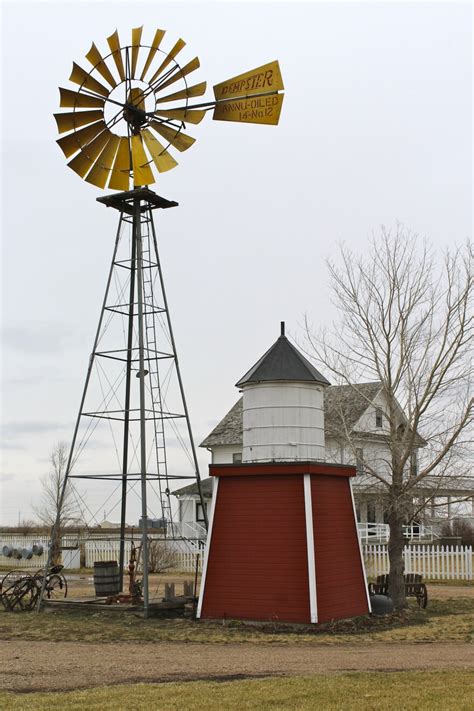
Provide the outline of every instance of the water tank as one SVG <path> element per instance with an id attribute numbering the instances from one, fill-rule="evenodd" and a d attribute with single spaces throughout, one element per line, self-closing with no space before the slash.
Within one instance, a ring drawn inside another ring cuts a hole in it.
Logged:
<path id="1" fill-rule="evenodd" d="M 330 384 L 285 336 L 284 325 L 282 321 L 280 337 L 249 371 L 236 383 L 243 393 L 243 462 L 288 461 L 325 461 L 324 422 L 324 388 Z"/>

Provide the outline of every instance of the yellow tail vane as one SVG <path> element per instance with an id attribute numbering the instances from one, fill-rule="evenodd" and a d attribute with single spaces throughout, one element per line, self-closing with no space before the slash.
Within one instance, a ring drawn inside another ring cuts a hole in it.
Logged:
<path id="1" fill-rule="evenodd" d="M 150 49 L 142 72 L 140 78 L 141 81 L 143 81 L 158 50 L 160 46 L 162 40 L 165 34 L 165 30 L 157 29 Z"/>
<path id="2" fill-rule="evenodd" d="M 110 54 L 102 54 L 94 42 L 85 57 L 93 68 L 88 72 L 75 62 L 69 80 L 78 86 L 77 90 L 60 88 L 60 108 L 69 110 L 54 114 L 60 136 L 57 143 L 69 161 L 68 166 L 88 182 L 98 187 L 126 191 L 131 187 L 152 184 L 158 175 L 177 166 L 176 153 L 188 150 L 196 141 L 185 132 L 187 124 L 198 125 L 211 110 L 214 120 L 232 122 L 277 125 L 281 114 L 284 86 L 278 61 L 273 61 L 214 85 L 213 100 L 198 99 L 206 94 L 207 82 L 202 81 L 189 85 L 187 77 L 201 68 L 197 56 L 180 65 L 177 57 L 187 45 L 181 38 L 165 47 L 166 30 L 156 29 L 151 44 L 147 43 L 142 27 L 132 28 L 130 44 L 121 44 L 117 30 L 107 38 Z"/>
<path id="3" fill-rule="evenodd" d="M 143 129 L 143 138 L 147 148 L 159 172 L 165 172 L 177 166 L 178 164 L 176 160 L 172 157 L 158 140 L 151 132 L 149 129 Z"/>
<path id="4" fill-rule="evenodd" d="M 99 51 L 93 42 L 91 48 L 86 56 L 86 57 L 91 64 L 101 75 L 110 85 L 113 89 L 116 87 L 117 83 L 114 78 L 108 67 L 102 57 Z"/>
<path id="5" fill-rule="evenodd" d="M 110 49 L 113 54 L 113 58 L 118 72 L 121 80 L 124 81 L 125 79 L 125 73 L 121 51 L 120 42 L 117 29 L 107 40 Z"/>
<path id="6" fill-rule="evenodd" d="M 179 39 L 160 65 L 158 69 L 149 81 L 151 85 L 155 80 L 162 72 L 172 61 L 183 48 L 187 44 L 181 39 Z"/>
<path id="7" fill-rule="evenodd" d="M 135 78 L 136 67 L 137 63 L 142 33 L 143 27 L 132 29 L 132 45 L 131 68 L 131 77 Z"/>

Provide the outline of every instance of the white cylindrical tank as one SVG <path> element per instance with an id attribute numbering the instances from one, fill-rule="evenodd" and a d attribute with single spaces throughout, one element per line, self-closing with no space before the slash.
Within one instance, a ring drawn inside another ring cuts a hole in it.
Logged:
<path id="1" fill-rule="evenodd" d="M 321 461 L 325 460 L 323 385 L 313 382 L 277 382 L 249 383 L 243 387 L 243 462 L 288 461 L 305 461 L 312 460 Z"/>

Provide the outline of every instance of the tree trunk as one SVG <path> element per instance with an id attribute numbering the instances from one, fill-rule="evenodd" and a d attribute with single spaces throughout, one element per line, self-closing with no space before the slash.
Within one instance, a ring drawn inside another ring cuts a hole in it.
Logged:
<path id="1" fill-rule="evenodd" d="M 55 534 L 54 539 L 51 540 L 52 553 L 51 556 L 51 565 L 57 565 L 61 564 L 61 531 L 59 527 L 58 527 Z"/>
<path id="2" fill-rule="evenodd" d="M 389 561 L 390 565 L 389 580 L 389 594 L 392 599 L 395 611 L 399 611 L 407 607 L 404 579 L 404 566 L 403 551 L 405 543 L 405 538 L 403 534 L 403 528 L 404 520 L 403 515 L 395 501 L 390 508 L 388 520 L 390 531 L 388 546 Z"/>

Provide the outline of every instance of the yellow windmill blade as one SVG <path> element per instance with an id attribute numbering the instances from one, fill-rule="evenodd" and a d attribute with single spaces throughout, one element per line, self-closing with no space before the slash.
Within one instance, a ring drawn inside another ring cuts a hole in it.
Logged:
<path id="1" fill-rule="evenodd" d="M 97 97 L 89 96 L 80 92 L 76 92 L 68 89 L 59 88 L 60 94 L 60 107 L 63 108 L 69 107 L 74 108 L 102 108 L 105 103 L 104 99 Z"/>
<path id="2" fill-rule="evenodd" d="M 154 89 L 155 93 L 164 89 L 186 76 L 200 67 L 200 62 L 198 57 L 196 57 L 183 67 L 176 68 L 170 78 L 163 82 L 164 83 L 159 82 L 157 87 Z"/>
<path id="3" fill-rule="evenodd" d="M 97 158 L 91 171 L 87 174 L 86 181 L 101 188 L 105 188 L 111 172 L 116 152 L 120 141 L 119 137 L 111 133 L 106 143 L 98 158 Z"/>
<path id="4" fill-rule="evenodd" d="M 181 152 L 182 152 L 190 148 L 195 143 L 195 139 L 182 132 L 181 129 L 177 129 L 166 126 L 159 122 L 154 120 L 150 122 L 150 127 L 163 137 L 174 147 Z"/>
<path id="5" fill-rule="evenodd" d="M 179 120 L 185 123 L 197 124 L 200 123 L 206 114 L 206 110 L 193 110 L 185 108 L 168 109 L 160 109 L 153 114 L 157 116 L 161 117 Z"/>
<path id="6" fill-rule="evenodd" d="M 57 123 L 59 134 L 69 131 L 74 130 L 82 126 L 90 124 L 103 118 L 103 111 L 99 110 L 91 110 L 88 111 L 54 114 L 54 117 Z"/>
<path id="7" fill-rule="evenodd" d="M 93 42 L 91 48 L 86 55 L 86 57 L 91 64 L 101 75 L 110 85 L 113 89 L 118 85 L 101 55 L 99 51 Z"/>
<path id="8" fill-rule="evenodd" d="M 133 167 L 133 177 L 135 186 L 141 186 L 151 184 L 155 182 L 155 179 L 152 171 L 149 165 L 149 161 L 147 157 L 144 149 L 141 135 L 133 135 L 131 139 L 132 163 Z"/>
<path id="9" fill-rule="evenodd" d="M 157 98 L 156 101 L 157 104 L 161 103 L 165 103 L 176 100 L 183 99 L 190 97 L 202 96 L 206 92 L 207 82 L 203 82 L 198 84 L 188 87 L 187 88 L 161 98 Z"/>
<path id="10" fill-rule="evenodd" d="M 85 148 L 81 149 L 79 153 L 68 163 L 68 166 L 83 178 L 93 166 L 96 159 L 111 135 L 110 131 L 106 130 L 101 133 L 97 137 L 87 144 Z"/>
<path id="11" fill-rule="evenodd" d="M 132 87 L 128 93 L 127 99 L 128 103 L 132 104 L 137 108 L 141 110 L 145 111 L 145 102 L 143 92 L 143 90 L 137 87 Z"/>
<path id="12" fill-rule="evenodd" d="M 132 49 L 131 56 L 132 54 L 131 67 L 131 77 L 135 79 L 135 74 L 138 57 L 143 27 L 142 25 L 141 27 L 132 29 Z"/>
<path id="13" fill-rule="evenodd" d="M 106 123 L 102 120 L 72 133 L 57 140 L 57 142 L 66 157 L 73 155 L 75 153 L 81 148 L 85 146 L 99 134 L 105 130 L 106 130 Z"/>
<path id="14" fill-rule="evenodd" d="M 120 42 L 119 37 L 117 29 L 111 36 L 107 38 L 107 41 L 110 49 L 118 72 L 121 80 L 124 81 L 125 79 L 125 72 L 121 52 Z"/>
<path id="15" fill-rule="evenodd" d="M 178 164 L 176 160 L 169 154 L 165 148 L 151 132 L 149 129 L 143 129 L 142 134 L 147 148 L 159 172 L 165 172 L 177 166 Z"/>
<path id="16" fill-rule="evenodd" d="M 142 82 L 158 50 L 162 40 L 165 34 L 165 30 L 157 29 L 150 49 L 142 72 L 140 78 Z"/>
<path id="17" fill-rule="evenodd" d="M 109 93 L 109 89 L 93 78 L 81 67 L 74 62 L 73 63 L 73 69 L 69 80 L 95 93 L 108 98 Z"/>
<path id="18" fill-rule="evenodd" d="M 130 182 L 130 173 L 131 169 L 130 158 L 130 147 L 128 137 L 121 137 L 111 173 L 108 187 L 112 189 L 121 190 L 128 190 Z"/>
<path id="19" fill-rule="evenodd" d="M 179 39 L 174 46 L 167 55 L 158 69 L 149 81 L 148 84 L 153 84 L 154 81 L 171 62 L 184 47 L 187 44 L 181 39 Z"/>

